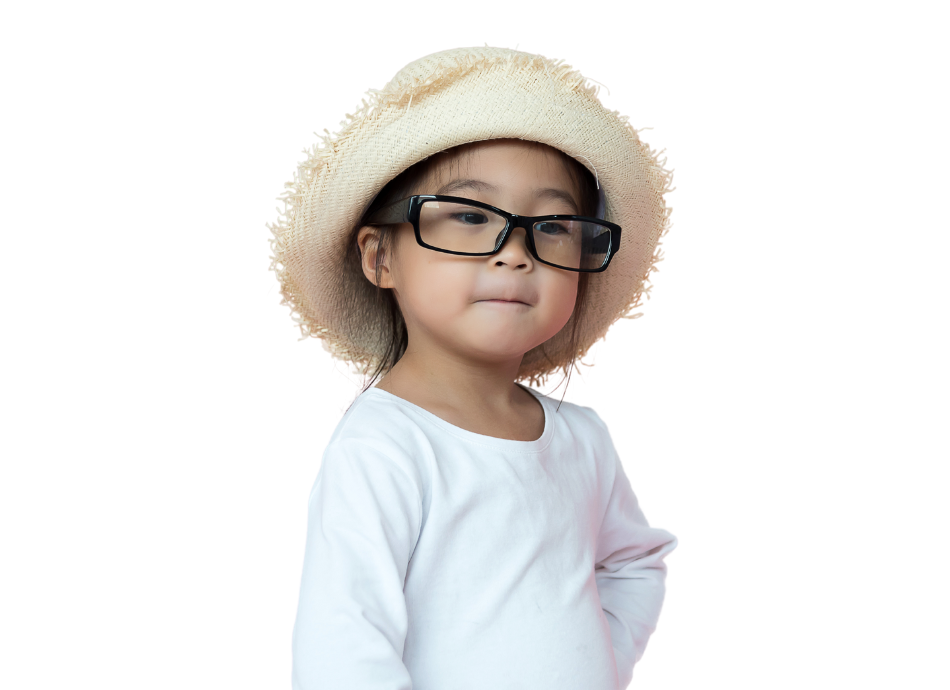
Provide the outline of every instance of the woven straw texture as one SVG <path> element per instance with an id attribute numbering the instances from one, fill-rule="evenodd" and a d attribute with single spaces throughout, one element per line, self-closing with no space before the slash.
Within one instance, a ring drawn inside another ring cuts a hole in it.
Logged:
<path id="1" fill-rule="evenodd" d="M 547 144 L 576 158 L 594 173 L 606 196 L 606 219 L 623 226 L 621 246 L 606 272 L 590 275 L 587 307 L 580 316 L 577 352 L 570 350 L 571 322 L 556 336 L 525 354 L 518 378 L 539 385 L 551 373 L 567 370 L 576 355 L 580 359 L 619 317 L 631 318 L 649 289 L 648 276 L 660 259 L 659 240 L 669 227 L 669 211 L 663 196 L 670 188 L 671 174 L 622 115 L 604 108 L 597 97 L 599 89 L 567 65 L 540 56 L 507 49 L 485 47 L 449 50 L 424 57 L 403 68 L 383 90 L 371 90 L 358 111 L 347 116 L 339 133 L 327 135 L 310 150 L 283 194 L 284 210 L 278 222 L 271 225 L 273 260 L 283 298 L 304 336 L 320 337 L 331 354 L 354 365 L 361 374 L 377 365 L 389 336 L 386 317 L 371 285 L 356 265 L 347 265 L 347 240 L 366 207 L 386 183 L 415 163 L 435 153 L 465 143 L 502 138 L 523 139 Z"/>

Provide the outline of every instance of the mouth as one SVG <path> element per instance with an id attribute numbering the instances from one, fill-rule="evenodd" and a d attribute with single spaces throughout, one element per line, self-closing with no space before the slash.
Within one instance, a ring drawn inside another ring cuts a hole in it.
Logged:
<path id="1" fill-rule="evenodd" d="M 525 302 L 520 301 L 516 300 L 494 299 L 488 299 L 484 300 L 477 300 L 481 303 L 495 304 L 508 305 L 515 305 L 532 306 Z"/>

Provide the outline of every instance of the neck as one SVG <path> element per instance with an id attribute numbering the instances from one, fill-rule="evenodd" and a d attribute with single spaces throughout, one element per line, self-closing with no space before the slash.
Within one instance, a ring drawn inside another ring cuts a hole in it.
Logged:
<path id="1" fill-rule="evenodd" d="M 449 409 L 461 411 L 475 408 L 499 410 L 510 408 L 514 401 L 525 395 L 514 383 L 523 358 L 523 354 L 504 359 L 487 360 L 476 355 L 467 355 L 422 342 L 417 338 L 411 340 L 404 355 L 388 374 L 380 381 L 378 387 L 430 410 L 434 408 Z"/>

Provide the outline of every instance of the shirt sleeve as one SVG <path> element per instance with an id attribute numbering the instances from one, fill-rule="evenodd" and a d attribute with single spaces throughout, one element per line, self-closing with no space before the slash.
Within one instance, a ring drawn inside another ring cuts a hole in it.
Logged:
<path id="1" fill-rule="evenodd" d="M 422 496 L 419 483 L 408 463 L 389 457 L 393 450 L 366 441 L 335 441 L 327 448 L 309 500 L 307 539 L 300 595 L 293 637 L 293 690 L 315 690 L 345 688 L 352 690 L 411 690 L 412 682 L 402 657 L 408 626 L 408 614 L 403 590 L 410 558 L 422 527 Z"/>
<path id="2" fill-rule="evenodd" d="M 655 629 L 665 594 L 666 565 L 662 559 L 677 546 L 676 538 L 667 531 L 650 527 L 642 512 L 618 457 L 613 452 L 616 470 L 612 489 L 599 535 L 595 568 L 595 577 L 603 610 L 608 621 L 621 688 L 627 688 L 632 678 L 633 668 L 643 655 L 648 639 Z"/>

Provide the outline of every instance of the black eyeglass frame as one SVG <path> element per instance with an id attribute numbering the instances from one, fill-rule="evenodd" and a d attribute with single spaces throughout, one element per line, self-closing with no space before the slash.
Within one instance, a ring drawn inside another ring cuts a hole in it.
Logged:
<path id="1" fill-rule="evenodd" d="M 512 214 L 491 205 L 461 197 L 438 195 L 414 195 L 376 211 L 367 221 L 367 225 L 383 225 L 412 222 L 417 243 L 424 248 L 448 254 L 466 256 L 491 256 L 501 251 L 514 229 L 518 227 L 525 229 L 526 245 L 532 257 L 542 263 L 559 269 L 577 272 L 593 273 L 605 271 L 613 257 L 619 249 L 621 236 L 621 227 L 616 224 L 590 217 L 560 214 L 532 217 Z M 421 209 L 424 203 L 430 201 L 440 201 L 460 203 L 488 210 L 506 219 L 506 225 L 493 251 L 480 253 L 461 252 L 439 248 L 428 244 L 422 240 L 419 224 Z M 590 222 L 606 227 L 610 232 L 610 243 L 604 263 L 600 267 L 591 269 L 565 267 L 546 261 L 539 257 L 533 236 L 533 226 L 541 221 L 568 220 Z"/>

